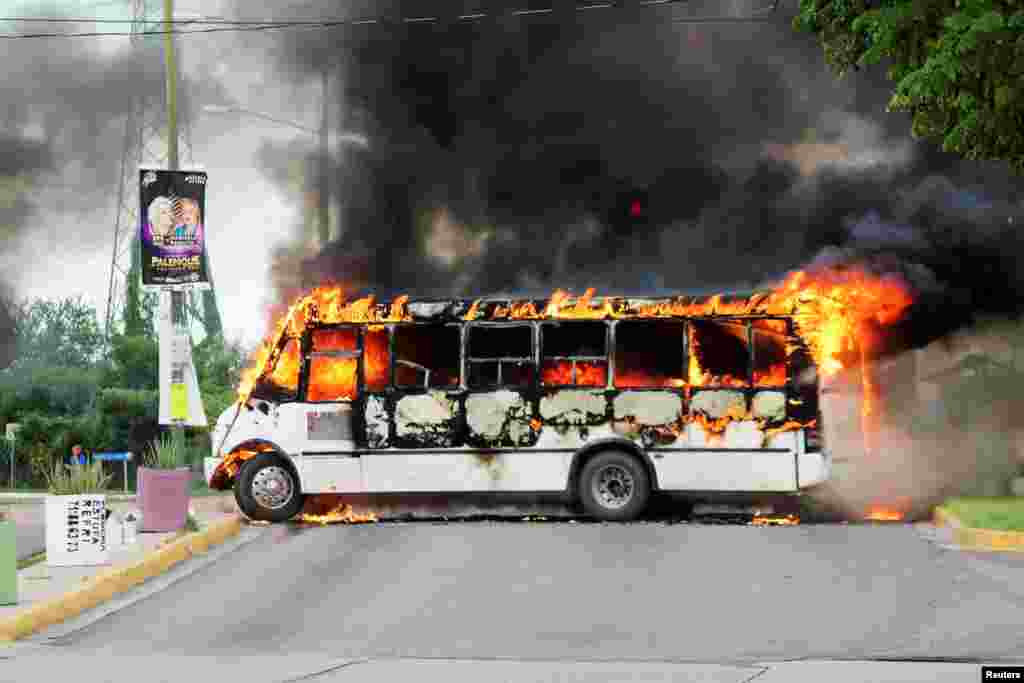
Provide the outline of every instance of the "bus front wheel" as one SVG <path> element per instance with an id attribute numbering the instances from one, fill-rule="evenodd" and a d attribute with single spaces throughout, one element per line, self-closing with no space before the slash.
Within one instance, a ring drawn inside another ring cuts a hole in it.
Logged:
<path id="1" fill-rule="evenodd" d="M 650 481 L 645 465 L 632 455 L 621 451 L 605 451 L 594 456 L 585 463 L 579 478 L 579 496 L 585 511 L 590 515 L 604 521 L 626 521 L 635 519 L 643 512 L 650 496 Z"/>
<path id="2" fill-rule="evenodd" d="M 239 507 L 244 514 L 251 519 L 273 522 L 283 522 L 293 517 L 301 511 L 304 501 L 300 489 L 298 480 L 289 466 L 279 457 L 272 453 L 262 453 L 245 462 L 238 474 L 235 483 L 235 497 Z"/>

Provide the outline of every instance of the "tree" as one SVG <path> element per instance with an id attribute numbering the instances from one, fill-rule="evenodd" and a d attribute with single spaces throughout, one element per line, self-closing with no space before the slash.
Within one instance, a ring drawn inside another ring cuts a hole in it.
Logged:
<path id="1" fill-rule="evenodd" d="M 16 347 L 16 358 L 13 368 L 38 367 L 91 368 L 102 355 L 104 343 L 98 324 L 95 308 L 77 297 L 58 300 L 38 299 L 21 305 L 15 313 Z"/>
<path id="2" fill-rule="evenodd" d="M 1024 11 L 1017 0 L 801 0 L 800 11 L 793 23 L 795 29 L 817 34 L 827 62 L 840 77 L 864 64 L 876 64 L 884 58 L 889 60 L 888 77 L 897 84 L 888 109 L 911 113 L 913 136 L 940 141 L 944 150 L 957 153 L 969 159 L 991 159 L 1007 161 L 1016 174 L 1024 171 Z"/>
<path id="3" fill-rule="evenodd" d="M 139 336 L 116 335 L 112 338 L 111 351 L 112 365 L 107 368 L 107 373 L 102 382 L 103 386 L 139 390 L 148 389 L 153 391 L 157 388 L 159 361 L 159 349 L 156 341 L 150 337 Z"/>

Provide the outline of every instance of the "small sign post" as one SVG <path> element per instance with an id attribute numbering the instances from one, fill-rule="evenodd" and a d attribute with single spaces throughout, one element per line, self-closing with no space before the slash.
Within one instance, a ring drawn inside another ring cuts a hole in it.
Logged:
<path id="1" fill-rule="evenodd" d="M 12 493 L 15 488 L 15 445 L 17 432 L 20 428 L 20 423 L 7 423 L 5 432 L 6 438 L 9 443 L 11 467 L 10 482 Z"/>
<path id="2" fill-rule="evenodd" d="M 99 461 L 114 462 L 121 461 L 123 465 L 124 478 L 123 483 L 124 493 L 128 494 L 128 462 L 132 460 L 133 454 L 130 452 L 105 452 L 94 454 L 94 458 Z"/>

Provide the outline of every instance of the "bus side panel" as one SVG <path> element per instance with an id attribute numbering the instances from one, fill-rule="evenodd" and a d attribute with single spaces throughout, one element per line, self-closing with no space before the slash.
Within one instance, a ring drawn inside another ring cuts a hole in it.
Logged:
<path id="1" fill-rule="evenodd" d="M 305 453 L 298 459 L 302 477 L 303 493 L 363 493 L 363 479 L 360 458 L 344 454 L 315 454 Z"/>
<path id="2" fill-rule="evenodd" d="M 366 490 L 377 493 L 396 492 L 429 492 L 564 491 L 568 480 L 571 453 L 527 452 L 476 453 L 463 451 L 435 452 L 420 453 L 375 453 L 362 455 Z"/>
<path id="3" fill-rule="evenodd" d="M 704 451 L 690 451 L 654 452 L 653 460 L 661 490 L 674 491 L 771 492 L 796 492 L 797 486 L 796 453 L 789 452 L 744 451 L 740 450 Z"/>

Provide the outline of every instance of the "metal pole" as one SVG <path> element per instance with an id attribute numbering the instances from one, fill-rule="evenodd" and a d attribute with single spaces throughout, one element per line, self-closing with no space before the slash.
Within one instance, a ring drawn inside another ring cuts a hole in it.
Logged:
<path id="1" fill-rule="evenodd" d="M 319 196 L 318 218 L 319 222 L 319 240 L 321 249 L 325 247 L 329 240 L 329 226 L 328 222 L 329 214 L 329 177 L 328 168 L 329 160 L 328 129 L 328 70 L 325 64 L 322 70 L 322 113 L 320 133 Z"/>
<path id="2" fill-rule="evenodd" d="M 177 171 L 179 162 L 178 156 L 177 103 L 176 99 L 177 89 L 177 75 L 175 53 L 172 31 L 173 25 L 173 0 L 164 0 L 164 41 L 167 107 L 168 127 L 168 169 Z"/>
<path id="3" fill-rule="evenodd" d="M 173 0 L 164 0 L 164 37 L 168 133 L 167 146 L 168 170 L 179 170 L 177 111 L 177 72 L 173 37 L 171 33 L 174 13 Z M 183 291 L 177 289 L 170 292 L 172 325 L 178 330 L 186 327 L 185 297 Z M 180 425 L 171 426 L 172 438 L 179 442 L 184 440 L 184 428 Z"/>

